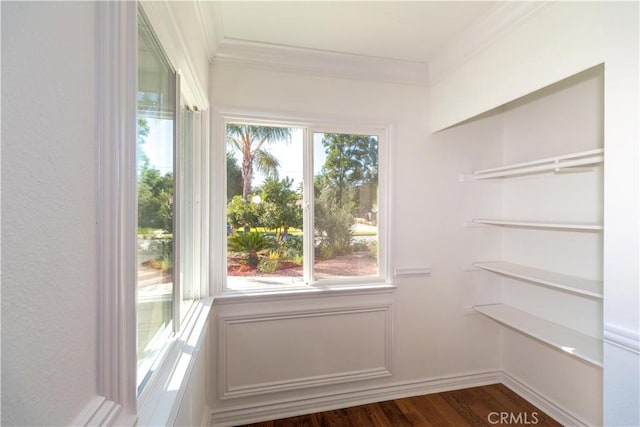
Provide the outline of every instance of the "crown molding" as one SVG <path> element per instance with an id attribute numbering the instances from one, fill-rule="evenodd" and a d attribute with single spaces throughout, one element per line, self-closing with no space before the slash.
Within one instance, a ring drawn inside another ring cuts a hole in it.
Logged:
<path id="1" fill-rule="evenodd" d="M 356 55 L 334 52 L 260 43 L 225 38 L 218 43 L 218 48 L 213 60 L 214 65 L 223 63 L 250 66 L 268 70 L 318 75 L 342 78 L 425 86 L 429 84 L 428 67 L 425 63 Z"/>
<path id="2" fill-rule="evenodd" d="M 193 5 L 207 51 L 209 62 L 212 62 L 215 55 L 218 49 L 220 42 L 223 38 L 223 23 L 220 9 L 220 5 L 218 1 L 194 1 Z"/>
<path id="3" fill-rule="evenodd" d="M 551 3 L 547 1 L 505 1 L 500 3 L 486 14 L 477 19 L 465 30 L 460 35 L 441 47 L 429 59 L 429 77 L 431 84 L 438 83 L 456 68 L 460 66 L 510 32 L 535 13 Z"/>

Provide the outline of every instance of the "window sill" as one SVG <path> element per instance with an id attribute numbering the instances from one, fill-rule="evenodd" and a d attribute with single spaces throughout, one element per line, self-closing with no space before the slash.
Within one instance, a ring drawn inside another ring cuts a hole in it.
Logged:
<path id="1" fill-rule="evenodd" d="M 178 414 L 182 400 L 189 384 L 191 373 L 201 351 L 207 329 L 208 319 L 212 307 L 213 297 L 194 302 L 191 312 L 186 317 L 183 329 L 175 339 L 155 377 L 138 401 L 138 426 L 155 425 L 173 425 Z"/>
<path id="2" fill-rule="evenodd" d="M 367 295 L 392 293 L 396 288 L 394 284 L 384 283 L 385 284 L 359 285 L 312 286 L 294 289 L 290 288 L 276 290 L 272 289 L 262 291 L 257 289 L 252 290 L 234 291 L 228 291 L 215 297 L 215 305 L 221 305 L 252 302 L 276 301 L 305 298 L 319 298 L 339 296 Z"/>

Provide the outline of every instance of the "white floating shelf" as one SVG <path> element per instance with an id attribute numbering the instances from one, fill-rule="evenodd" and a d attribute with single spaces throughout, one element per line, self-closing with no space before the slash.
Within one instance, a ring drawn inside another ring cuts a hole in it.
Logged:
<path id="1" fill-rule="evenodd" d="M 580 171 L 585 170 L 580 167 L 589 166 L 594 166 L 604 161 L 604 149 L 596 149 L 587 151 L 575 153 L 527 162 L 514 164 L 495 168 L 474 171 L 471 177 L 472 180 L 481 180 L 513 177 L 517 176 L 551 172 L 569 171 L 573 169 Z"/>
<path id="2" fill-rule="evenodd" d="M 473 266 L 492 272 L 537 283 L 546 286 L 563 290 L 577 294 L 595 298 L 602 299 L 602 282 L 563 274 L 512 263 L 494 261 L 496 262 L 479 262 L 473 263 Z"/>
<path id="3" fill-rule="evenodd" d="M 484 224 L 502 226 L 506 226 L 530 228 L 564 229 L 565 230 L 590 231 L 603 231 L 603 225 L 595 223 L 583 223 L 561 222 L 538 221 L 522 220 L 490 219 L 473 219 L 472 222 L 480 224 Z"/>
<path id="4" fill-rule="evenodd" d="M 475 306 L 474 309 L 480 313 L 498 322 L 532 337 L 549 345 L 595 365 L 601 367 L 603 356 L 602 341 L 598 339 L 530 314 L 526 312 L 504 304 L 493 304 L 489 305 Z"/>

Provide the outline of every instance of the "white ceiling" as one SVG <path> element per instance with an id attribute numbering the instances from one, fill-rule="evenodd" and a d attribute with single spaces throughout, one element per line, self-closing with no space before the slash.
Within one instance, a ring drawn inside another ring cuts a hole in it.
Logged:
<path id="1" fill-rule="evenodd" d="M 220 41 L 230 40 L 300 48 L 364 56 L 427 63 L 438 49 L 455 38 L 475 21 L 492 12 L 500 2 L 464 1 L 287 1 L 283 2 L 265 1 L 252 2 L 238 1 L 221 1 L 218 11 Z"/>

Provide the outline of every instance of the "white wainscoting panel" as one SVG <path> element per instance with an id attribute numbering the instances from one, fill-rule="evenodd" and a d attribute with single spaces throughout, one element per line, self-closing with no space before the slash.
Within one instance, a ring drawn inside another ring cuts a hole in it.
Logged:
<path id="1" fill-rule="evenodd" d="M 290 312 L 219 317 L 219 347 L 222 351 L 219 362 L 220 398 L 227 399 L 288 390 L 390 376 L 392 335 L 392 316 L 390 304 L 333 309 L 309 310 Z"/>

